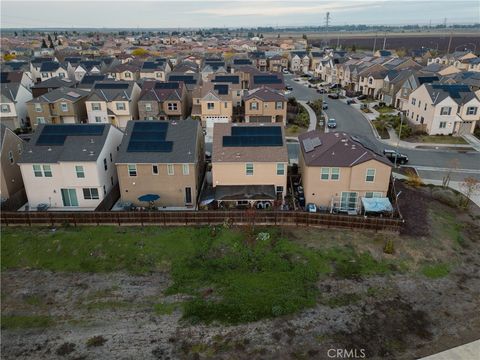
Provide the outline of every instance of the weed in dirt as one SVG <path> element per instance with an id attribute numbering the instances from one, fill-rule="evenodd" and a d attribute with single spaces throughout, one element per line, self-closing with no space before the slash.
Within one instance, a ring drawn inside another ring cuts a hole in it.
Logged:
<path id="1" fill-rule="evenodd" d="M 67 342 L 63 344 L 56 350 L 56 354 L 60 356 L 65 356 L 71 353 L 75 350 L 76 345 L 73 343 Z"/>
<path id="2" fill-rule="evenodd" d="M 108 300 L 104 301 L 101 301 L 91 302 L 83 305 L 88 310 L 112 310 L 124 308 L 128 308 L 134 306 L 131 302 L 123 301 L 112 300 Z"/>
<path id="3" fill-rule="evenodd" d="M 104 336 L 98 335 L 99 336 L 95 336 L 88 339 L 86 343 L 87 347 L 96 347 L 101 346 L 108 340 L 103 337 Z"/>
<path id="4" fill-rule="evenodd" d="M 341 294 L 337 296 L 327 299 L 325 303 L 330 307 L 333 308 L 346 306 L 357 303 L 361 300 L 361 296 L 359 294 L 353 293 L 344 293 L 346 294 Z"/>
<path id="5" fill-rule="evenodd" d="M 41 328 L 46 328 L 54 325 L 55 323 L 54 319 L 50 316 L 36 315 L 1 315 L 1 329 L 18 329 Z"/>
<path id="6" fill-rule="evenodd" d="M 421 270 L 422 274 L 427 277 L 433 279 L 440 278 L 444 277 L 448 275 L 450 271 L 450 267 L 448 264 L 442 263 L 439 263 L 435 264 L 428 264 L 423 266 Z"/>
<path id="7" fill-rule="evenodd" d="M 154 312 L 158 315 L 170 315 L 181 306 L 177 303 L 159 303 L 154 305 Z"/>

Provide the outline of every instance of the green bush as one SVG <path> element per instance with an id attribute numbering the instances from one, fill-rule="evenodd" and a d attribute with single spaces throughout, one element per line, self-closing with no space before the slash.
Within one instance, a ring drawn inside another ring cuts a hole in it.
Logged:
<path id="1" fill-rule="evenodd" d="M 440 278 L 444 277 L 448 275 L 450 271 L 450 266 L 447 264 L 442 263 L 439 263 L 435 264 L 431 264 L 423 266 L 421 271 L 424 276 L 435 279 L 436 278 Z"/>
<path id="2" fill-rule="evenodd" d="M 394 252 L 394 243 L 392 239 L 388 239 L 385 244 L 384 249 L 383 248 L 384 253 L 389 254 L 393 254 Z"/>

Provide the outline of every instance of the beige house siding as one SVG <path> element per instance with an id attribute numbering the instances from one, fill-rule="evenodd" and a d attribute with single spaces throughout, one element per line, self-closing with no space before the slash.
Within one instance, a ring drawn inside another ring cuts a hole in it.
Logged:
<path id="1" fill-rule="evenodd" d="M 19 150 L 19 145 L 21 150 L 23 145 L 23 144 L 21 139 L 7 129 L 4 136 L 1 154 L 1 189 L 0 195 L 3 199 L 7 199 L 14 194 L 21 190 L 24 186 L 19 165 L 17 163 L 20 157 L 21 153 Z M 10 162 L 9 155 L 10 151 L 13 156 L 13 163 Z"/>
<path id="2" fill-rule="evenodd" d="M 282 101 L 282 109 L 276 109 L 276 102 L 272 101 L 268 102 L 253 98 L 245 101 L 245 121 L 248 123 L 251 117 L 262 116 L 271 117 L 271 123 L 280 122 L 286 125 L 287 109 L 287 101 Z M 251 104 L 255 102 L 259 103 L 258 104 L 257 109 L 251 109 Z"/>

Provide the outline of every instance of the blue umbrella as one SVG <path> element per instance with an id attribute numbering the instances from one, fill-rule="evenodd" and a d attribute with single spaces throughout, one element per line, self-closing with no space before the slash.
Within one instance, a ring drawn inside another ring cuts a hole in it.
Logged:
<path id="1" fill-rule="evenodd" d="M 159 195 L 153 194 L 145 194 L 147 195 L 143 195 L 139 197 L 138 196 L 138 200 L 144 202 L 152 202 L 157 200 L 161 197 Z"/>

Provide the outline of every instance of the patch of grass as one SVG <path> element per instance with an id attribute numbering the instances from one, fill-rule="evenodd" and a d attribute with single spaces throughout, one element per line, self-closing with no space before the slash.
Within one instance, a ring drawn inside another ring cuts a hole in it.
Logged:
<path id="1" fill-rule="evenodd" d="M 359 294 L 353 293 L 344 293 L 346 294 L 341 294 L 337 296 L 330 298 L 326 301 L 326 305 L 327 305 L 332 308 L 347 306 L 356 303 L 361 300 L 361 296 Z"/>
<path id="2" fill-rule="evenodd" d="M 381 107 L 376 108 L 376 111 L 382 114 L 389 113 L 391 113 L 396 109 L 390 106 L 383 106 Z"/>
<path id="3" fill-rule="evenodd" d="M 406 141 L 417 142 L 427 143 L 442 144 L 469 144 L 463 138 L 458 136 L 444 135 L 420 135 L 416 136 L 413 136 L 407 139 L 403 139 Z"/>
<path id="4" fill-rule="evenodd" d="M 154 305 L 154 310 L 157 315 L 171 315 L 176 309 L 180 307 L 180 304 L 176 303 L 158 303 Z"/>
<path id="5" fill-rule="evenodd" d="M 433 279 L 440 278 L 444 277 L 448 275 L 450 271 L 450 267 L 448 264 L 442 263 L 438 263 L 436 264 L 432 264 L 424 265 L 421 270 L 422 274 L 427 277 Z"/>
<path id="6" fill-rule="evenodd" d="M 46 328 L 54 325 L 55 323 L 54 319 L 50 316 L 34 315 L 1 315 L 1 329 L 17 329 L 40 328 Z"/>
<path id="7" fill-rule="evenodd" d="M 37 306 L 43 303 L 42 299 L 38 296 L 34 295 L 30 295 L 32 296 L 29 296 L 24 300 L 25 302 L 26 303 L 33 306 Z"/>
<path id="8" fill-rule="evenodd" d="M 85 304 L 84 305 L 85 308 L 89 310 L 111 310 L 125 308 L 131 307 L 134 305 L 131 303 L 126 301 L 108 300 L 106 301 L 100 301 L 92 302 Z"/>
<path id="9" fill-rule="evenodd" d="M 100 336 L 95 336 L 88 339 L 86 343 L 87 347 L 96 347 L 101 346 L 108 340 L 104 338 L 105 337 L 98 335 Z"/>

